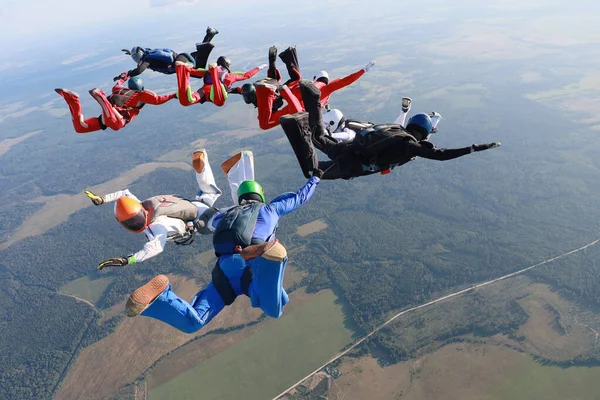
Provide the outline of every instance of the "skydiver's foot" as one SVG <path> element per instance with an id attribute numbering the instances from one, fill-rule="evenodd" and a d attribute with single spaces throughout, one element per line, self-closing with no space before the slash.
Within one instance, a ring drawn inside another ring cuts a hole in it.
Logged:
<path id="1" fill-rule="evenodd" d="M 79 95 L 76 93 L 67 89 L 62 88 L 58 88 L 54 90 L 60 95 L 64 97 L 66 94 L 66 96 L 70 96 L 75 98 L 79 98 Z"/>
<path id="2" fill-rule="evenodd" d="M 295 56 L 295 46 L 291 46 L 279 54 L 279 58 L 287 65 L 293 63 L 294 63 L 296 57 Z"/>
<path id="3" fill-rule="evenodd" d="M 207 43 L 211 41 L 214 37 L 215 35 L 219 33 L 218 30 L 212 27 L 208 26 L 206 30 L 206 34 L 203 40 L 203 43 Z"/>
<path id="4" fill-rule="evenodd" d="M 268 54 L 268 58 L 269 64 L 272 64 L 276 62 L 277 53 L 277 49 L 276 46 L 271 46 L 269 49 Z"/>
<path id="5" fill-rule="evenodd" d="M 169 280 L 167 276 L 163 275 L 158 275 L 144 285 L 134 291 L 129 297 L 126 304 L 126 313 L 128 317 L 134 317 L 142 313 L 160 294 L 166 290 L 169 284 Z"/>
<path id="6" fill-rule="evenodd" d="M 409 97 L 403 97 L 402 100 L 402 112 L 407 113 L 410 111 L 411 107 L 412 99 Z"/>
<path id="7" fill-rule="evenodd" d="M 196 172 L 200 174 L 204 169 L 205 163 L 206 153 L 205 149 L 200 149 L 202 150 L 195 151 L 192 156 L 192 161 L 193 167 Z"/>
<path id="8" fill-rule="evenodd" d="M 260 257 L 273 261 L 277 261 L 282 262 L 287 255 L 285 247 L 279 243 L 277 239 L 263 244 L 251 245 L 243 249 L 241 254 L 243 258 L 247 261 Z"/>
<path id="9" fill-rule="evenodd" d="M 431 133 L 437 133 L 438 131 L 437 126 L 439 122 L 442 118 L 441 114 L 440 114 L 437 112 L 433 111 L 433 112 L 428 113 L 429 116 L 432 121 L 432 128 Z"/>

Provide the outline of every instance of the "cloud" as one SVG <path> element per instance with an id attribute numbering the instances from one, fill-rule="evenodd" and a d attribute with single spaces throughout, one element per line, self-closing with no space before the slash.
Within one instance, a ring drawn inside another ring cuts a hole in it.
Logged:
<path id="1" fill-rule="evenodd" d="M 74 63 L 94 56 L 98 54 L 98 52 L 87 52 L 85 53 L 78 54 L 72 56 L 66 60 L 61 63 L 64 65 L 66 65 Z"/>

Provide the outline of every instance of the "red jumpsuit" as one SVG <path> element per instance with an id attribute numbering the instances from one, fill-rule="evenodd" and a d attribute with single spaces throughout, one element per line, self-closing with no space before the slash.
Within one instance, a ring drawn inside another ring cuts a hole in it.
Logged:
<path id="1" fill-rule="evenodd" d="M 280 94 L 288 104 L 273 114 L 272 109 L 273 104 L 277 97 L 276 92 L 268 86 L 256 85 L 256 91 L 259 125 L 261 129 L 266 130 L 279 125 L 279 117 L 304 111 L 304 106 L 299 86 L 300 74 L 298 73 L 298 79 L 294 80 L 288 81 L 288 86 L 284 86 Z M 323 107 L 327 104 L 332 93 L 353 83 L 361 77 L 366 72 L 362 69 L 343 78 L 338 78 L 331 81 L 327 84 L 323 82 L 313 82 L 321 91 L 321 103 Z M 280 76 L 279 71 L 277 71 L 278 78 Z M 241 92 L 241 88 L 238 88 L 238 92 Z"/>
<path id="2" fill-rule="evenodd" d="M 321 103 L 323 107 L 327 104 L 332 93 L 349 85 L 353 83 L 365 74 L 364 68 L 360 70 L 347 76 L 343 78 L 337 78 L 331 81 L 327 85 L 323 82 L 318 81 L 314 83 L 317 88 L 321 91 Z M 299 81 L 293 81 L 289 86 L 293 93 L 302 104 L 304 106 L 302 102 L 302 97 L 299 86 Z"/>
<path id="3" fill-rule="evenodd" d="M 246 80 L 257 74 L 259 70 L 258 67 L 244 73 L 238 72 L 228 72 L 220 66 L 212 66 L 207 69 L 202 68 L 194 69 L 184 64 L 176 64 L 176 70 L 178 85 L 178 97 L 181 105 L 186 106 L 198 103 L 211 102 L 220 107 L 224 105 L 227 98 L 227 91 L 234 82 Z M 202 78 L 206 77 L 207 71 L 210 76 L 212 83 L 208 84 L 205 83 L 201 89 L 202 93 L 199 91 L 193 92 L 190 85 L 190 76 Z"/>
<path id="4" fill-rule="evenodd" d="M 109 101 L 103 91 L 99 90 L 93 92 L 92 96 L 100 105 L 102 109 L 102 115 L 99 117 L 84 119 L 80 102 L 78 96 L 68 92 L 58 92 L 68 104 L 72 117 L 74 128 L 77 133 L 86 133 L 100 130 L 108 127 L 115 131 L 120 129 L 133 120 L 139 113 L 144 104 L 160 105 L 174 98 L 175 94 L 160 96 L 151 91 L 146 90 L 138 91 L 133 91 L 122 85 L 125 80 L 121 78 L 112 89 L 113 96 L 123 93 L 124 96 L 128 96 L 130 92 L 135 92 L 124 102 L 122 107 L 118 107 Z"/>

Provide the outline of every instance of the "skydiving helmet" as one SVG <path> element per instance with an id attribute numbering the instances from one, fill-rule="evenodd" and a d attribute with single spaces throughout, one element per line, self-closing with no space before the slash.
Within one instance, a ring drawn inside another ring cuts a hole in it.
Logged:
<path id="1" fill-rule="evenodd" d="M 138 64 L 140 64 L 145 53 L 144 49 L 138 46 L 136 46 L 132 48 L 131 52 L 131 56 L 134 61 Z"/>
<path id="2" fill-rule="evenodd" d="M 321 70 L 323 71 L 319 71 L 313 78 L 314 81 L 320 81 L 326 84 L 330 83 L 329 82 L 329 76 L 327 72 L 328 71 Z"/>
<path id="3" fill-rule="evenodd" d="M 143 82 L 141 78 L 137 76 L 135 76 L 128 79 L 128 88 L 132 90 L 140 91 L 144 90 Z"/>
<path id="4" fill-rule="evenodd" d="M 248 180 L 242 182 L 239 187 L 237 192 L 238 196 L 238 203 L 241 204 L 246 201 L 251 201 L 251 200 L 260 202 L 265 203 L 264 191 L 261 185 L 257 181 L 253 180 Z"/>
<path id="5" fill-rule="evenodd" d="M 340 110 L 336 109 L 330 109 L 323 113 L 323 122 L 327 131 L 331 134 L 335 132 L 338 132 L 340 128 L 343 128 L 345 121 L 343 114 Z"/>
<path id="6" fill-rule="evenodd" d="M 216 64 L 219 66 L 223 68 L 229 72 L 230 74 L 231 62 L 228 58 L 224 56 L 219 56 L 216 62 Z"/>
<path id="7" fill-rule="evenodd" d="M 416 133 L 420 136 L 415 138 L 418 140 L 424 140 L 428 137 L 431 132 L 432 128 L 432 122 L 430 116 L 425 113 L 419 113 L 412 116 L 408 121 L 405 129 L 411 133 Z"/>
<path id="8" fill-rule="evenodd" d="M 124 228 L 130 231 L 138 233 L 143 231 L 147 225 L 147 212 L 140 202 L 128 196 L 123 196 L 118 199 L 115 205 L 115 216 Z"/>
<path id="9" fill-rule="evenodd" d="M 246 104 L 255 104 L 256 106 L 256 90 L 254 85 L 249 83 L 247 83 L 242 86 L 241 91 L 242 89 L 241 93 Z"/>

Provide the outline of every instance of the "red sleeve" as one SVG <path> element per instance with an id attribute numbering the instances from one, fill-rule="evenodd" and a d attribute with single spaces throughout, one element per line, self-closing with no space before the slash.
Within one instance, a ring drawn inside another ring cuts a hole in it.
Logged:
<path id="1" fill-rule="evenodd" d="M 176 97 L 174 94 L 165 95 L 161 96 L 151 91 L 145 90 L 137 93 L 132 96 L 124 105 L 127 107 L 134 107 L 140 102 L 152 105 L 159 105 L 164 103 Z"/>
<path id="2" fill-rule="evenodd" d="M 202 78 L 206 75 L 207 70 L 202 68 L 199 69 L 189 68 L 190 72 L 190 76 Z"/>
<path id="3" fill-rule="evenodd" d="M 360 70 L 343 78 L 338 78 L 331 81 L 321 89 L 321 98 L 331 95 L 333 92 L 343 88 L 353 83 L 361 77 L 365 72 L 362 68 Z"/>
<path id="4" fill-rule="evenodd" d="M 235 82 L 249 79 L 255 75 L 259 72 L 259 68 L 257 67 L 242 74 L 240 73 L 235 73 L 235 72 L 227 74 L 227 75 L 224 80 L 224 84 L 227 88 L 229 87 Z"/>

